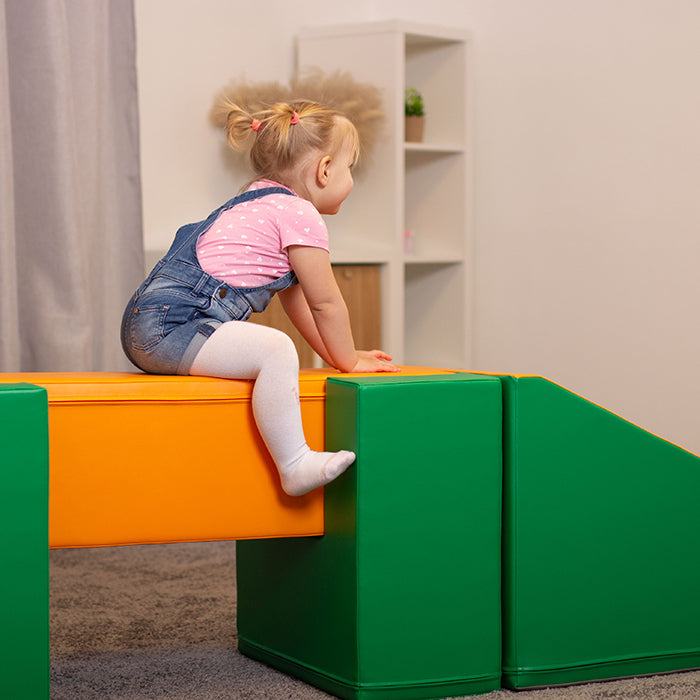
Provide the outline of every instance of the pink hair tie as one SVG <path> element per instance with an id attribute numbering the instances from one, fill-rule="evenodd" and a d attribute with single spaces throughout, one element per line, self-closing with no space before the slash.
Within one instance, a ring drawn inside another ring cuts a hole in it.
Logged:
<path id="1" fill-rule="evenodd" d="M 256 118 L 252 119 L 251 127 L 253 131 L 257 132 L 260 128 L 262 124 L 262 122 Z"/>
<path id="2" fill-rule="evenodd" d="M 295 111 L 293 111 L 293 115 L 290 122 L 291 125 L 297 124 L 299 121 L 299 116 L 297 112 Z"/>

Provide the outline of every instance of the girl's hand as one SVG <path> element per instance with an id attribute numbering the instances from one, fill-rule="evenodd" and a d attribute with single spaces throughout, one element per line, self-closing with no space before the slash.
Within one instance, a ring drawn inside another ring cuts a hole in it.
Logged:
<path id="1" fill-rule="evenodd" d="M 357 351 L 358 360 L 351 371 L 355 373 L 380 372 L 397 372 L 401 369 L 391 363 L 392 358 L 386 353 L 380 350 L 373 350 L 369 351 Z"/>

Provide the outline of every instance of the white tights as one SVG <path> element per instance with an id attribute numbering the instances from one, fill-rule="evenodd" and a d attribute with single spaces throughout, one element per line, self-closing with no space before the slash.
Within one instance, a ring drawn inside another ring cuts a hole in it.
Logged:
<path id="1" fill-rule="evenodd" d="M 299 398 L 299 364 L 295 346 L 287 335 L 277 330 L 257 324 L 239 321 L 232 321 L 223 324 L 209 337 L 195 358 L 190 371 L 191 375 L 254 380 L 252 404 L 257 426 L 279 471 L 283 488 L 289 495 L 301 495 L 328 483 L 345 471 L 355 459 L 354 452 L 344 451 L 333 453 L 312 451 L 307 445 L 302 426 Z"/>

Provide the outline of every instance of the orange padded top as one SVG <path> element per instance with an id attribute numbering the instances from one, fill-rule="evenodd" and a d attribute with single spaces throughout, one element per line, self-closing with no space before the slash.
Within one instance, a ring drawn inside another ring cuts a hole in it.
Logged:
<path id="1" fill-rule="evenodd" d="M 2 373 L 0 379 L 1 383 L 30 383 L 46 388 L 50 403 L 97 402 L 135 402 L 201 401 L 250 401 L 252 382 L 244 380 L 233 380 L 208 377 L 145 374 L 138 372 L 38 372 L 34 373 Z M 300 397 L 324 397 L 326 377 L 340 375 L 338 371 L 330 369 L 302 369 L 300 373 Z M 402 375 L 453 373 L 445 369 L 414 367 L 402 367 Z"/>

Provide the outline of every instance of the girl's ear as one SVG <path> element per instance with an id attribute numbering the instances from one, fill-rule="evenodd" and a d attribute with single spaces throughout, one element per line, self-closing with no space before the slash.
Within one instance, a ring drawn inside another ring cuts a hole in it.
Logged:
<path id="1" fill-rule="evenodd" d="M 317 167 L 316 175 L 317 183 L 320 187 L 324 187 L 328 184 L 329 171 L 329 167 L 331 160 L 330 155 L 324 155 L 319 161 Z"/>

